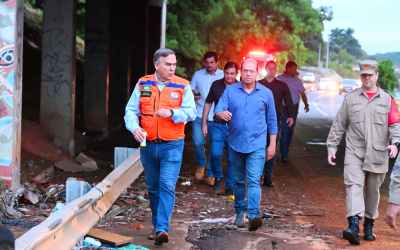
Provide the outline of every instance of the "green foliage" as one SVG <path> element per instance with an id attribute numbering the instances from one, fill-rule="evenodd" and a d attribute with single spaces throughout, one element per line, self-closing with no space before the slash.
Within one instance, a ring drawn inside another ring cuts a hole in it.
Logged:
<path id="1" fill-rule="evenodd" d="M 378 82 L 381 87 L 386 90 L 390 92 L 393 92 L 397 85 L 397 80 L 394 69 L 394 66 L 391 60 L 383 60 L 378 63 L 379 77 Z"/>
<path id="2" fill-rule="evenodd" d="M 282 62 L 288 59 L 294 59 L 300 64 L 307 62 L 316 63 L 316 52 L 310 53 L 310 49 L 316 51 L 321 40 L 322 21 L 328 18 L 327 12 L 312 8 L 311 0 L 293 0 L 289 1 L 269 0 L 251 0 L 247 1 L 235 0 L 205 0 L 201 1 L 191 0 L 184 1 L 170 0 L 168 8 L 167 46 L 175 50 L 178 56 L 179 65 L 185 65 L 185 69 L 177 69 L 189 77 L 200 65 L 201 56 L 208 50 L 215 50 L 220 56 L 221 67 L 228 60 L 239 62 L 252 49 L 262 49 L 277 55 Z"/>
<path id="3" fill-rule="evenodd" d="M 337 28 L 332 30 L 329 39 L 331 51 L 335 53 L 339 53 L 339 51 L 343 49 L 349 54 L 358 59 L 366 56 L 366 53 L 362 50 L 361 46 L 358 41 L 353 35 L 354 34 L 354 30 L 350 28 L 344 29 Z"/>

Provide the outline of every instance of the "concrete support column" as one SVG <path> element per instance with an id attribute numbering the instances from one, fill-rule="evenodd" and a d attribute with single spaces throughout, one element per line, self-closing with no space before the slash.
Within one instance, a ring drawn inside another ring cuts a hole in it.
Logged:
<path id="1" fill-rule="evenodd" d="M 60 146 L 63 150 L 69 152 L 72 156 L 74 153 L 75 104 L 75 65 L 75 0 L 66 0 L 60 1 L 48 0 L 44 2 L 44 17 L 42 41 L 42 71 L 41 94 L 41 102 L 40 121 L 42 126 L 49 134 L 53 139 L 56 145 Z"/>
<path id="2" fill-rule="evenodd" d="M 20 160 L 21 138 L 21 114 L 22 92 L 22 70 L 23 24 L 24 4 L 23 0 L 4 0 L 0 2 L 0 18 L 2 21 L 0 28 L 0 180 L 15 190 L 20 184 Z"/>
<path id="3" fill-rule="evenodd" d="M 86 17 L 85 52 L 84 77 L 84 127 L 90 131 L 97 131 L 106 132 L 108 128 L 109 77 L 109 56 L 110 52 L 109 35 L 109 23 L 110 17 L 109 0 L 87 0 L 86 5 Z"/>

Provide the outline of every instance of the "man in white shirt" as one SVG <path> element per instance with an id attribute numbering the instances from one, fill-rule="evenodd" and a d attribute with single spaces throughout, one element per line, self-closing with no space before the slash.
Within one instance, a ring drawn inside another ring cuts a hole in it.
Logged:
<path id="1" fill-rule="evenodd" d="M 200 181 L 204 179 L 207 159 L 205 153 L 205 139 L 202 132 L 201 126 L 201 122 L 204 105 L 212 83 L 216 80 L 223 78 L 223 71 L 218 68 L 218 55 L 214 52 L 206 52 L 203 57 L 203 68 L 195 72 L 192 78 L 191 85 L 196 102 L 197 116 L 192 125 L 192 136 L 197 162 L 197 168 L 195 178 Z M 209 165 L 207 175 L 208 175 L 207 182 L 210 186 L 214 186 L 215 182 L 210 166 Z M 208 121 L 213 121 L 214 113 L 214 107 L 212 107 L 209 113 Z"/>

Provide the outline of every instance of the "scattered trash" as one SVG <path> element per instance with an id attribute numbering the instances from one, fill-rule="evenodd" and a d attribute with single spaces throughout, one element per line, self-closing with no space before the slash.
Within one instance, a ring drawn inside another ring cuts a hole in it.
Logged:
<path id="1" fill-rule="evenodd" d="M 48 183 L 55 175 L 55 171 L 54 167 L 48 167 L 43 171 L 32 179 L 33 182 L 36 183 L 41 184 Z"/>
<path id="2" fill-rule="evenodd" d="M 85 237 L 83 241 L 83 247 L 94 247 L 98 248 L 102 246 L 102 243 L 99 241 L 91 237 Z"/>
<path id="3" fill-rule="evenodd" d="M 108 231 L 102 230 L 103 229 L 92 228 L 88 233 L 87 235 L 92 237 L 95 238 L 103 243 L 111 244 L 112 246 L 117 247 L 124 245 L 128 243 L 134 239 L 132 237 L 128 237 L 120 234 L 112 233 Z"/>
<path id="4" fill-rule="evenodd" d="M 147 202 L 147 198 L 146 200 L 142 195 L 138 195 L 137 197 L 136 195 L 136 200 L 137 200 L 144 203 Z"/>
<path id="5" fill-rule="evenodd" d="M 209 218 L 201 220 L 194 221 L 190 222 L 190 224 L 201 223 L 215 224 L 220 223 L 224 224 L 233 221 L 234 217 L 231 217 L 227 218 Z"/>
<path id="6" fill-rule="evenodd" d="M 23 196 L 26 200 L 30 201 L 31 203 L 35 205 L 35 204 L 39 203 L 40 199 L 40 195 L 36 193 L 35 193 L 32 191 L 25 189 Z"/>
<path id="7" fill-rule="evenodd" d="M 184 181 L 186 182 L 182 182 L 181 185 L 184 186 L 191 186 L 192 185 L 191 181 Z"/>
<path id="8" fill-rule="evenodd" d="M 79 197 L 80 197 L 90 191 L 91 187 L 92 186 L 88 183 L 84 181 L 77 180 L 77 179 L 73 177 L 69 177 L 66 182 L 66 201 L 67 203 Z"/>

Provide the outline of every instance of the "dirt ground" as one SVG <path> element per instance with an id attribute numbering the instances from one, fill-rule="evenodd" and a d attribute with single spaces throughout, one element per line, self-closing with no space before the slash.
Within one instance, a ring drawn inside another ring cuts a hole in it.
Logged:
<path id="1" fill-rule="evenodd" d="M 177 187 L 177 197 L 169 243 L 161 247 L 165 249 L 203 249 L 207 250 L 228 249 L 363 249 L 400 249 L 400 233 L 392 230 L 384 223 L 383 218 L 387 204 L 386 190 L 384 190 L 380 208 L 381 217 L 377 220 L 375 228 L 378 239 L 374 242 L 361 241 L 361 246 L 355 247 L 341 239 L 341 231 L 346 227 L 343 180 L 341 167 L 330 167 L 325 162 L 325 148 L 316 146 L 305 146 L 298 139 L 294 143 L 288 164 L 276 163 L 273 189 L 262 187 L 262 210 L 266 215 L 265 223 L 259 231 L 250 233 L 245 229 L 235 228 L 232 224 L 234 214 L 233 203 L 224 196 L 214 195 L 212 188 L 202 183 L 193 183 L 194 163 L 194 153 L 189 140 L 187 140 L 181 174 Z M 120 197 L 111 210 L 119 207 L 120 212 L 119 216 L 108 217 L 98 223 L 98 227 L 127 235 L 133 236 L 133 242 L 154 249 L 153 242 L 146 239 L 147 234 L 151 231 L 150 222 L 151 214 L 149 209 L 143 176 L 135 182 L 124 196 Z M 26 143 L 23 149 L 23 181 L 28 182 L 39 173 L 53 164 L 56 160 L 63 159 L 63 155 L 44 143 L 40 151 L 51 152 L 50 156 L 37 152 L 39 139 L 34 137 L 38 130 L 33 130 L 22 138 Z M 112 170 L 112 153 L 102 154 L 105 150 L 110 150 L 111 144 L 98 143 L 96 147 L 87 151 L 100 162 L 101 169 L 91 174 L 79 173 L 73 175 L 95 183 L 99 181 Z M 9 225 L 18 236 L 46 218 L 51 211 L 53 203 L 44 208 L 33 206 L 28 206 L 32 212 L 28 212 L 22 221 L 10 221 Z M 57 170 L 56 175 L 48 182 L 55 183 L 63 183 L 70 174 Z"/>

